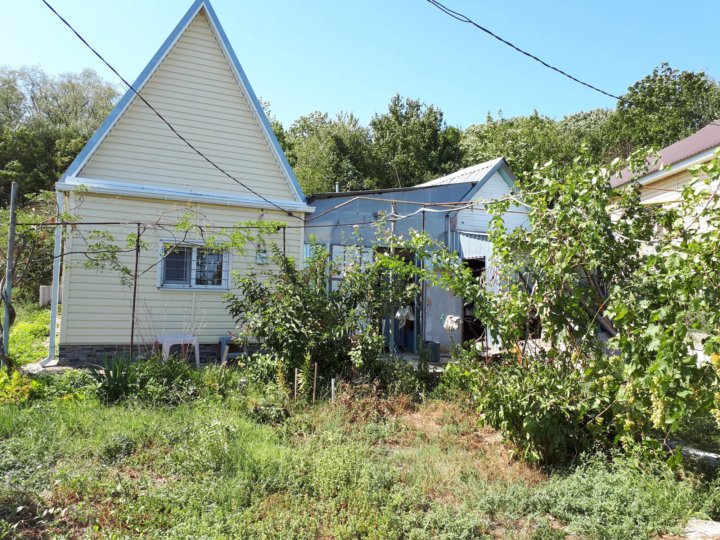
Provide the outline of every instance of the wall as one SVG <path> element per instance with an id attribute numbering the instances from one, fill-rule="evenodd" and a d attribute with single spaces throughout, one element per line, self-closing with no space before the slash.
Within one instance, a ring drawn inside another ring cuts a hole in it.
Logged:
<path id="1" fill-rule="evenodd" d="M 271 199 L 291 200 L 295 198 L 254 112 L 249 97 L 238 83 L 205 15 L 201 12 L 181 36 L 145 86 L 140 92 L 177 130 L 222 168 L 247 186 Z M 97 150 L 77 175 L 87 178 L 111 180 L 176 189 L 196 189 L 203 193 L 218 193 L 248 196 L 248 191 L 210 165 L 170 131 L 167 126 L 140 99 L 135 99 Z"/>
<path id="2" fill-rule="evenodd" d="M 64 257 L 62 291 L 64 302 L 61 321 L 60 354 L 64 345 L 129 344 L 132 289 L 121 285 L 119 273 L 109 269 L 103 271 L 85 268 L 85 256 L 79 252 L 87 250 L 88 237 L 92 230 L 110 231 L 119 245 L 125 246 L 127 235 L 136 231 L 135 226 L 93 226 L 78 226 L 70 232 L 64 251 L 71 254 Z M 236 325 L 227 313 L 223 296 L 229 291 L 207 290 L 174 290 L 158 288 L 158 267 L 149 268 L 159 262 L 158 246 L 161 240 L 179 239 L 183 234 L 171 227 L 154 227 L 141 236 L 148 246 L 140 252 L 139 271 L 144 273 L 138 281 L 136 342 L 149 342 L 158 333 L 190 332 L 198 336 L 201 343 L 217 343 L 219 336 L 226 336 Z M 87 222 L 110 221 L 133 221 L 174 223 L 189 211 L 194 212 L 196 222 L 206 226 L 231 226 L 243 221 L 262 219 L 288 222 L 290 228 L 286 232 L 286 253 L 301 261 L 303 250 L 303 234 L 301 222 L 282 213 L 213 205 L 182 204 L 148 199 L 133 199 L 74 193 L 68 196 L 70 207 L 66 209 Z M 250 246 L 245 254 L 233 253 L 231 257 L 232 270 L 240 273 L 252 270 L 270 269 L 270 265 L 258 267 L 255 261 L 255 246 Z M 121 254 L 122 263 L 132 268 L 134 262 L 134 253 Z M 282 246 L 282 232 L 268 239 Z M 200 236 L 195 234 L 189 238 L 200 240 Z"/>

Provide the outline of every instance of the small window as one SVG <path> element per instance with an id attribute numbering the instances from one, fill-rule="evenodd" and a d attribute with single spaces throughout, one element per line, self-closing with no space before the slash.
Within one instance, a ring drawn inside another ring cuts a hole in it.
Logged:
<path id="1" fill-rule="evenodd" d="M 229 282 L 229 254 L 225 252 L 218 252 L 201 246 L 187 245 L 178 246 L 164 242 L 161 247 L 159 271 L 158 276 L 158 286 L 164 288 L 184 288 L 227 289 Z"/>

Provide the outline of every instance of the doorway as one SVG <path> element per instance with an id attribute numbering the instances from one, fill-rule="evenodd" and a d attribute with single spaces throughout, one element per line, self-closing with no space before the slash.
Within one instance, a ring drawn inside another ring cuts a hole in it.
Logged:
<path id="1" fill-rule="evenodd" d="M 475 341 L 480 339 L 484 340 L 486 333 L 484 323 L 475 317 L 475 306 L 474 302 L 465 302 L 463 308 L 462 342 Z M 464 263 L 472 272 L 473 277 L 478 281 L 484 281 L 486 267 L 485 258 L 475 258 L 473 259 L 464 259 Z"/>

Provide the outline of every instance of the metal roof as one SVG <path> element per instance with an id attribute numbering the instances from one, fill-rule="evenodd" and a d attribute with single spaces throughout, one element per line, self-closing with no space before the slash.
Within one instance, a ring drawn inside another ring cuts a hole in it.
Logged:
<path id="1" fill-rule="evenodd" d="M 357 191 L 331 192 L 316 193 L 308 197 L 308 201 L 312 202 L 322 199 L 352 196 L 365 196 L 379 194 L 399 193 L 449 185 L 481 182 L 489 177 L 502 167 L 507 165 L 504 157 L 500 157 L 465 168 L 454 172 L 448 175 L 413 186 L 401 188 L 392 188 Z M 512 178 L 512 174 L 508 168 L 510 175 Z"/>
<path id="2" fill-rule="evenodd" d="M 673 165 L 679 163 L 705 151 L 716 147 L 720 147 L 720 120 L 716 120 L 701 129 L 695 133 L 664 148 L 659 153 L 659 159 L 655 162 L 648 161 L 649 167 L 644 176 L 659 170 L 661 164 L 668 165 Z M 628 183 L 633 179 L 634 175 L 630 170 L 626 169 L 621 172 L 619 176 L 611 179 L 611 187 L 618 187 Z"/>
<path id="3" fill-rule="evenodd" d="M 505 161 L 504 157 L 497 158 L 462 169 L 445 176 L 419 184 L 414 187 L 425 187 L 472 182 L 480 181 L 488 175 L 494 173 Z"/>

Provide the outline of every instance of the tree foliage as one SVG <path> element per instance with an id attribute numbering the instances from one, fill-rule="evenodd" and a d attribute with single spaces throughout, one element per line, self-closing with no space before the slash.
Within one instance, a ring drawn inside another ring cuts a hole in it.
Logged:
<path id="1" fill-rule="evenodd" d="M 40 191 L 52 189 L 54 183 L 75 157 L 87 140 L 108 114 L 118 95 L 115 87 L 103 81 L 93 70 L 87 69 L 79 73 L 70 73 L 52 77 L 37 68 L 24 68 L 18 69 L 0 68 L 0 204 L 7 205 L 11 182 L 17 181 L 24 199 Z"/>
<path id="2" fill-rule="evenodd" d="M 720 419 L 720 296 L 716 276 L 720 275 L 720 196 L 720 156 L 692 172 L 696 179 L 684 189 L 679 204 L 655 209 L 641 204 L 637 184 L 618 191 L 609 188 L 609 177 L 625 164 L 618 161 L 608 168 L 594 165 L 588 156 L 579 156 L 570 167 L 542 166 L 518 184 L 519 192 L 514 198 L 528 207 L 529 227 L 506 231 L 500 218 L 514 200 L 506 199 L 494 203 L 491 238 L 497 275 L 496 289 L 489 290 L 451 260 L 435 259 L 434 267 L 443 269 L 456 292 L 474 301 L 483 320 L 504 345 L 506 363 L 498 367 L 473 366 L 469 382 L 488 421 L 507 432 L 528 457 L 548 463 L 568 460 L 592 444 L 611 445 L 642 441 L 653 444 L 678 430 L 684 420 L 714 412 Z M 542 333 L 533 337 L 531 328 L 539 318 Z"/>
<path id="3" fill-rule="evenodd" d="M 461 132 L 457 128 L 446 125 L 442 110 L 432 105 L 427 105 L 419 101 L 395 95 L 391 100 L 386 113 L 375 115 L 369 123 L 373 147 L 373 154 L 377 169 L 377 188 L 408 187 L 450 172 L 460 167 L 462 160 L 462 152 L 459 145 Z"/>
<path id="4" fill-rule="evenodd" d="M 618 102 L 616 111 L 610 120 L 608 128 L 608 135 L 614 143 L 615 151 L 625 157 L 634 149 L 645 147 L 661 148 L 690 135 L 711 122 L 720 119 L 720 87 L 716 81 L 703 72 L 682 71 L 672 68 L 668 63 L 662 63 L 649 75 L 632 85 Z"/>

